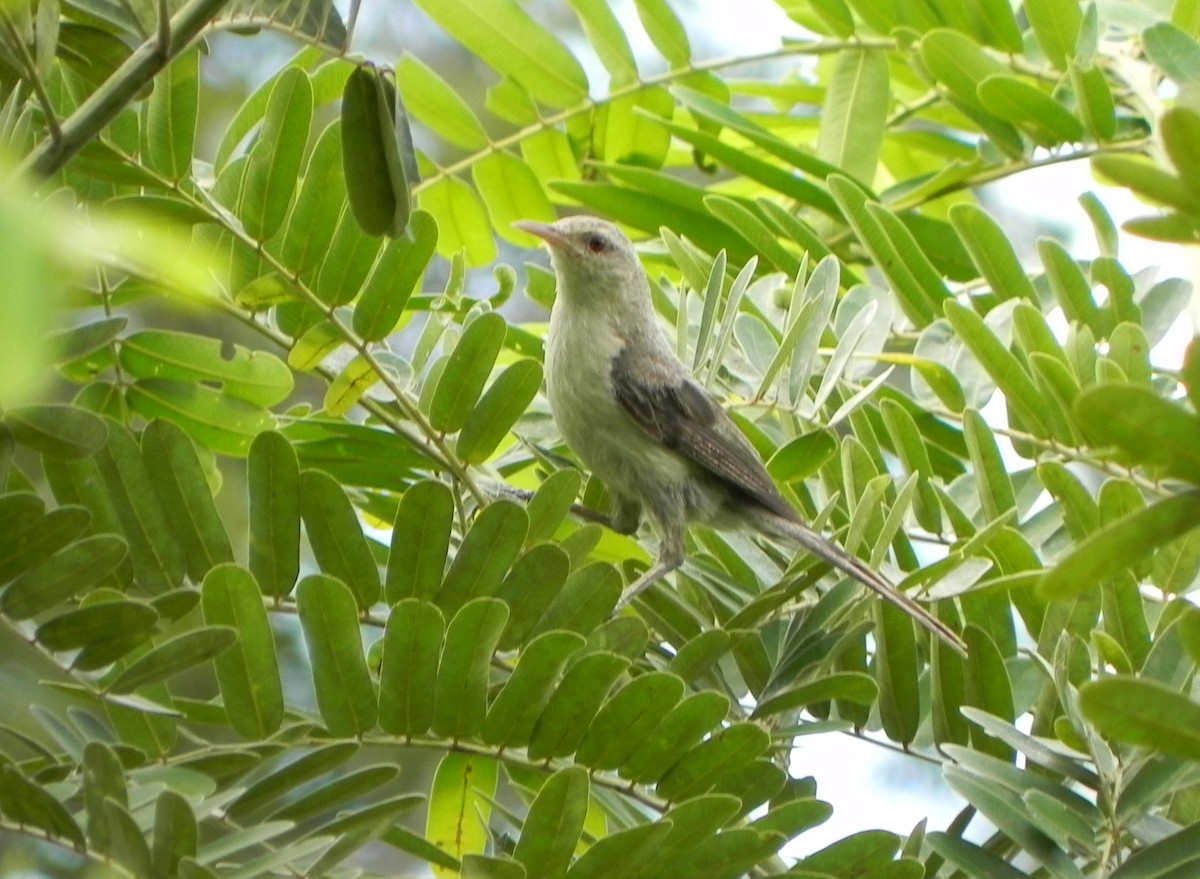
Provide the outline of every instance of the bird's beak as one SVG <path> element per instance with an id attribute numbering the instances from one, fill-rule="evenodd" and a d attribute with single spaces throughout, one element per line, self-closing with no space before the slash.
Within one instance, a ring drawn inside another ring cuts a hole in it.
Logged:
<path id="1" fill-rule="evenodd" d="M 552 225 L 533 221 L 519 221 L 512 223 L 513 227 L 542 239 L 553 249 L 559 249 L 567 247 L 569 242 L 567 238 Z"/>

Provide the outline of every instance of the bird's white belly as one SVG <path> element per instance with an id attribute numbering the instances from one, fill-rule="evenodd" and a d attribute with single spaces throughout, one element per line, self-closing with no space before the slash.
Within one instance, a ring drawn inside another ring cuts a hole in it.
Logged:
<path id="1" fill-rule="evenodd" d="M 686 461 L 644 433 L 620 407 L 612 393 L 611 360 L 620 351 L 621 341 L 614 335 L 603 333 L 580 337 L 552 324 L 547 350 L 547 392 L 552 411 L 563 438 L 584 464 L 613 492 L 631 499 L 642 499 L 647 491 L 688 482 L 690 469 Z M 579 345 L 595 346 L 590 356 L 579 356 Z M 598 347 L 604 356 L 596 356 Z"/>

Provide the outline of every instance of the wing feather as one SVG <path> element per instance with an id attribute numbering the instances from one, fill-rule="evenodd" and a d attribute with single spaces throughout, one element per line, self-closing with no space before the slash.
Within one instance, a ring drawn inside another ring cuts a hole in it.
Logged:
<path id="1" fill-rule="evenodd" d="M 614 359 L 611 374 L 615 396 L 622 409 L 650 436 L 705 470 L 735 490 L 753 499 L 772 512 L 793 520 L 797 518 L 796 513 L 782 497 L 755 450 L 725 412 L 700 385 L 687 377 L 655 384 L 645 381 L 624 352 Z"/>

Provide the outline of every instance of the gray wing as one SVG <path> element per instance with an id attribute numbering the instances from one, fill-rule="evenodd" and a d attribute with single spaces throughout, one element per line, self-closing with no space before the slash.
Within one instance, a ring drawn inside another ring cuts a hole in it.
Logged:
<path id="1" fill-rule="evenodd" d="M 699 384 L 687 377 L 654 385 L 641 378 L 624 353 L 614 359 L 611 374 L 615 396 L 621 407 L 645 433 L 694 463 L 732 488 L 751 498 L 772 512 L 791 520 L 797 519 L 797 514 L 781 495 L 752 446 L 724 411 Z"/>

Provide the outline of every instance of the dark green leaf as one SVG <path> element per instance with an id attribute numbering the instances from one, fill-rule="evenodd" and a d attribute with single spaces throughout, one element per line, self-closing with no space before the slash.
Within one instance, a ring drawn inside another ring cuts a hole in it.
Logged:
<path id="1" fill-rule="evenodd" d="M 438 736 L 457 739 L 477 736 L 484 723 L 489 665 L 508 616 L 508 608 L 498 599 L 482 597 L 468 602 L 455 614 L 448 625 L 434 692 L 433 732 Z"/>
<path id="2" fill-rule="evenodd" d="M 259 241 L 266 241 L 280 228 L 288 211 L 298 179 L 307 144 L 313 109 L 313 88 L 307 72 L 297 67 L 289 66 L 271 87 L 263 122 L 256 141 L 248 154 L 239 202 L 239 212 L 247 234 Z"/>
<path id="3" fill-rule="evenodd" d="M 379 600 L 381 589 L 378 569 L 357 516 L 344 490 L 334 478 L 319 470 L 303 470 L 300 475 L 301 513 L 307 534 L 318 563 L 323 571 L 350 587 L 361 610 L 367 610 Z"/>
<path id="4" fill-rule="evenodd" d="M 542 370 L 540 364 L 532 359 L 523 359 L 514 363 L 498 376 L 471 411 L 462 427 L 456 446 L 456 451 L 461 459 L 468 463 L 478 464 L 488 459 L 531 402 L 542 385 Z"/>
<path id="5" fill-rule="evenodd" d="M 527 751 L 531 760 L 561 757 L 574 753 L 579 746 L 593 718 L 616 681 L 629 665 L 629 659 L 608 653 L 599 652 L 584 655 L 569 668 L 533 727 Z"/>
<path id="6" fill-rule="evenodd" d="M 437 383 L 429 409 L 430 424 L 438 431 L 455 432 L 462 428 L 477 402 L 503 343 L 507 328 L 506 321 L 497 313 L 486 313 L 479 316 L 469 324 L 452 352 Z"/>
<path id="7" fill-rule="evenodd" d="M 4 415 L 3 423 L 17 442 L 51 457 L 67 459 L 85 457 L 93 454 L 103 447 L 108 434 L 105 422 L 92 413 L 66 405 L 44 404 L 10 409 Z"/>
<path id="8" fill-rule="evenodd" d="M 228 626 L 237 633 L 237 643 L 215 659 L 215 668 L 226 713 L 233 728 L 246 739 L 259 740 L 275 732 L 282 721 L 284 710 L 283 695 L 271 626 L 263 603 L 263 593 L 248 570 L 232 564 L 223 564 L 209 571 L 202 584 L 202 603 L 205 622 L 211 626 Z"/>
<path id="9" fill-rule="evenodd" d="M 362 646 L 355 595 L 342 582 L 325 575 L 311 575 L 303 579 L 297 587 L 297 601 L 299 616 L 313 671 L 313 680 L 321 715 L 330 733 L 336 736 L 357 736 L 372 728 L 376 722 L 378 710 L 376 693 L 368 671 Z"/>
<path id="10" fill-rule="evenodd" d="M 120 694 L 129 693 L 141 687 L 162 681 L 216 657 L 234 644 L 238 633 L 225 626 L 213 626 L 186 632 L 156 646 L 126 667 L 107 688 L 109 692 Z"/>
<path id="11" fill-rule="evenodd" d="M 395 329 L 410 298 L 436 249 L 438 238 L 437 226 L 431 215 L 423 211 L 415 211 L 402 235 L 388 245 L 366 281 L 353 315 L 353 328 L 363 340 L 374 341 L 383 339 Z"/>
<path id="12" fill-rule="evenodd" d="M 572 766 L 555 773 L 544 784 L 531 804 L 519 839 L 513 852 L 513 858 L 525 867 L 526 875 L 547 877 L 564 875 L 573 855 L 583 829 L 589 806 L 589 781 L 587 772 L 582 766 Z"/>
<path id="13" fill-rule="evenodd" d="M 501 500 L 487 505 L 476 518 L 463 540 L 435 600 L 446 614 L 452 615 L 471 598 L 498 594 L 505 575 L 521 550 L 528 528 L 528 518 L 523 508 L 513 502 Z"/>
<path id="14" fill-rule="evenodd" d="M 249 569 L 266 596 L 282 597 L 291 592 L 299 572 L 300 510 L 300 473 L 296 455 L 290 443 L 280 434 L 268 431 L 258 435 L 250 446 L 247 477 L 249 498 Z"/>
<path id="15" fill-rule="evenodd" d="M 208 570 L 221 563 L 233 561 L 233 551 L 219 514 L 192 441 L 176 425 L 163 421 L 153 421 L 143 431 L 141 442 L 142 455 L 149 475 L 161 502 L 163 511 L 183 549 L 188 576 L 194 582 L 200 582 Z"/>
<path id="16" fill-rule="evenodd" d="M 127 545 L 123 539 L 110 533 L 85 538 L 66 547 L 16 579 L 0 596 L 0 611 L 15 619 L 26 619 L 52 608 L 74 595 L 102 581 L 115 571 L 127 555 Z"/>
<path id="17" fill-rule="evenodd" d="M 382 729 L 394 735 L 414 736 L 425 734 L 433 720 L 435 688 L 445 625 L 444 616 L 435 605 L 407 597 L 393 606 L 386 624 L 383 640 L 383 655 L 379 678 L 379 722 Z"/>

